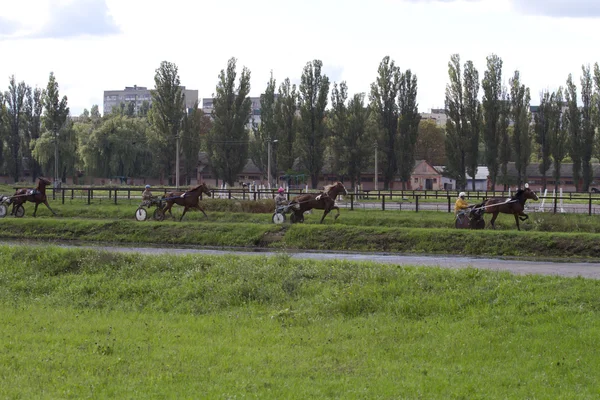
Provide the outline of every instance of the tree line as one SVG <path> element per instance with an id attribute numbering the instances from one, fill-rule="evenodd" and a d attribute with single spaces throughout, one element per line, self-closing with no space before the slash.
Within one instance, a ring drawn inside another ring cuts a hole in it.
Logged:
<path id="1" fill-rule="evenodd" d="M 58 84 L 52 72 L 46 89 L 32 88 L 11 76 L 7 92 L 0 94 L 0 169 L 18 181 L 26 168 L 33 180 L 40 175 L 57 176 L 62 180 L 83 175 L 110 178 L 118 176 L 160 178 L 173 184 L 178 148 L 182 175 L 187 184 L 194 177 L 200 150 L 205 152 L 214 177 L 232 186 L 249 158 L 265 177 L 268 169 L 267 148 L 272 145 L 271 179 L 282 173 L 306 173 L 315 188 L 324 167 L 354 187 L 361 182 L 361 175 L 374 170 L 375 156 L 385 189 L 397 181 L 407 188 L 416 159 L 424 159 L 435 165 L 445 165 L 447 174 L 456 179 L 458 188 L 465 188 L 467 174 L 475 176 L 479 164 L 488 166 L 492 183 L 522 185 L 527 179 L 527 165 L 537 163 L 546 183 L 545 173 L 553 166 L 555 186 L 561 178 L 561 162 L 572 160 L 575 183 L 583 180 L 582 190 L 587 190 L 593 178 L 591 159 L 598 149 L 595 131 L 600 125 L 600 73 L 598 66 L 582 68 L 581 89 L 582 107 L 578 106 L 577 88 L 570 74 L 564 86 L 553 92 L 545 91 L 540 94 L 540 104 L 532 119 L 530 90 L 521 82 L 519 71 L 515 71 L 505 86 L 503 79 L 501 58 L 493 54 L 487 57 L 487 68 L 481 80 L 472 60 L 462 64 L 458 54 L 453 54 L 448 64 L 449 81 L 445 95 L 446 127 L 440 127 L 432 120 L 421 120 L 417 101 L 418 77 L 409 69 L 402 71 L 388 55 L 382 59 L 369 92 L 350 94 L 346 81 L 330 83 L 320 60 L 309 61 L 303 68 L 299 86 L 286 77 L 280 84 L 271 76 L 260 98 L 261 110 L 260 123 L 254 123 L 250 98 L 251 73 L 245 66 L 238 71 L 236 58 L 231 58 L 218 76 L 211 115 L 205 115 L 196 104 L 188 111 L 176 64 L 165 61 L 155 70 L 151 104 L 123 103 L 102 117 L 96 104 L 76 118 L 70 118 L 67 96 L 60 97 Z M 517 182 L 511 181 L 507 165 L 513 161 L 517 170 Z"/>
<path id="2" fill-rule="evenodd" d="M 600 70 L 597 62 L 593 68 L 583 65 L 580 81 L 581 105 L 578 104 L 578 89 L 571 73 L 564 84 L 554 91 L 544 90 L 540 93 L 539 105 L 533 114 L 530 107 L 531 97 L 530 89 L 523 84 L 518 70 L 509 78 L 507 87 L 503 82 L 501 58 L 494 54 L 488 56 L 483 79 L 479 80 L 479 74 L 472 61 L 468 61 L 461 65 L 459 54 L 453 54 L 448 65 L 449 82 L 446 87 L 445 104 L 447 118 L 445 143 L 448 173 L 456 179 L 458 188 L 466 188 L 466 175 L 475 176 L 478 165 L 487 165 L 493 188 L 497 183 L 505 185 L 515 184 L 520 188 L 527 180 L 527 166 L 537 162 L 544 190 L 547 186 L 547 173 L 552 165 L 554 185 L 557 190 L 561 176 L 561 166 L 564 161 L 572 161 L 573 180 L 577 190 L 588 191 L 593 180 L 592 155 L 600 156 L 600 136 L 595 134 L 600 126 Z M 513 161 L 517 173 L 516 182 L 510 180 L 507 165 Z M 480 87 L 483 92 L 482 101 L 479 100 Z"/>

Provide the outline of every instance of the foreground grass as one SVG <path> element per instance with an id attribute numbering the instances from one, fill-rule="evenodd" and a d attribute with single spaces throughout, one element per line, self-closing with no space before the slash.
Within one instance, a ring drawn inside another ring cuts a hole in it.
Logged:
<path id="1" fill-rule="evenodd" d="M 599 281 L 535 276 L 519 276 L 475 269 L 449 270 L 358 263 L 291 260 L 285 256 L 270 257 L 145 256 L 47 248 L 0 247 L 0 323 L 3 327 L 0 351 L 0 397 L 7 398 L 356 398 L 594 398 L 600 388 L 600 355 L 595 345 L 600 329 Z"/>

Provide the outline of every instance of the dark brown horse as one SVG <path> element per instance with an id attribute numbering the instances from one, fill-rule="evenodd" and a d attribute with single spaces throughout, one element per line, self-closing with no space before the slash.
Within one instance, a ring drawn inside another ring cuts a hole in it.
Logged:
<path id="1" fill-rule="evenodd" d="M 176 204 L 184 207 L 184 210 L 180 219 L 180 222 L 189 209 L 198 209 L 207 217 L 206 212 L 199 206 L 199 198 L 201 194 L 205 194 L 211 197 L 211 193 L 205 183 L 203 183 L 185 192 L 178 191 L 166 193 L 162 198 L 165 200 L 166 204 L 163 210 L 166 215 L 167 212 L 174 218 L 171 212 L 172 205 Z"/>
<path id="2" fill-rule="evenodd" d="M 45 178 L 40 177 L 38 180 L 38 184 L 35 189 L 27 188 L 18 189 L 13 196 L 11 202 L 13 206 L 12 208 L 11 215 L 16 215 L 16 210 L 27 201 L 35 203 L 33 217 L 36 217 L 37 208 L 40 203 L 46 204 L 45 205 L 55 216 L 56 214 L 49 206 L 46 195 L 46 186 L 50 185 L 51 181 Z"/>
<path id="3" fill-rule="evenodd" d="M 323 192 L 319 193 L 308 193 L 297 196 L 292 199 L 289 204 L 292 205 L 293 214 L 292 222 L 304 222 L 303 213 L 312 209 L 318 209 L 325 210 L 320 222 L 321 224 L 328 213 L 333 210 L 337 210 L 337 213 L 334 218 L 334 222 L 340 214 L 339 207 L 334 203 L 339 194 L 348 194 L 346 189 L 340 181 L 333 184 L 325 186 Z"/>
<path id="4" fill-rule="evenodd" d="M 538 196 L 530 189 L 528 184 L 525 184 L 525 188 L 517 191 L 510 199 L 498 198 L 493 198 L 486 200 L 483 204 L 485 208 L 485 213 L 489 213 L 493 214 L 490 224 L 495 230 L 495 225 L 494 223 L 499 213 L 512 214 L 514 215 L 515 221 L 518 229 L 520 231 L 519 220 L 524 221 L 529 217 L 524 212 L 525 201 L 529 199 L 538 201 Z"/>

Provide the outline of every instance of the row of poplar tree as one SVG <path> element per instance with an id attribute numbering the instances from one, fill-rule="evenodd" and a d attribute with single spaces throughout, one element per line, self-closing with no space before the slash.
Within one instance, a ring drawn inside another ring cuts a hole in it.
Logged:
<path id="1" fill-rule="evenodd" d="M 374 155 L 378 153 L 378 166 L 385 189 L 394 181 L 409 182 L 416 156 L 436 164 L 444 162 L 448 174 L 457 179 L 458 187 L 466 187 L 466 174 L 474 176 L 480 164 L 488 166 L 492 183 L 525 183 L 527 165 L 536 159 L 544 176 L 553 162 L 555 183 L 559 181 L 561 164 L 568 156 L 573 162 L 574 181 L 583 180 L 586 191 L 592 179 L 591 161 L 596 127 L 600 127 L 600 74 L 597 63 L 593 72 L 584 66 L 581 81 L 582 107 L 577 106 L 577 89 L 570 74 L 565 88 L 542 92 L 538 109 L 532 120 L 530 109 L 530 94 L 516 70 L 505 88 L 502 78 L 502 61 L 496 54 L 487 57 L 487 68 L 481 81 L 472 60 L 462 65 L 456 53 L 449 62 L 449 82 L 446 88 L 445 106 L 448 119 L 445 132 L 430 121 L 421 121 L 417 103 L 417 78 L 410 69 L 403 71 L 387 55 L 380 63 L 366 101 L 364 92 L 349 96 L 346 82 L 330 84 L 319 60 L 308 62 L 302 72 L 298 87 L 287 78 L 279 84 L 271 77 L 261 98 L 261 118 L 258 124 L 253 123 L 250 98 L 250 71 L 245 67 L 238 71 L 235 58 L 230 59 L 218 77 L 211 115 L 204 115 L 198 104 L 187 111 L 176 64 L 164 61 L 155 72 L 152 104 L 123 103 L 102 117 L 96 105 L 75 120 L 70 118 L 67 98 L 59 96 L 58 84 L 52 72 L 46 89 L 34 89 L 11 78 L 8 91 L 0 95 L 0 166 L 17 181 L 27 168 L 34 180 L 39 175 L 53 176 L 56 155 L 59 168 L 58 175 L 63 181 L 70 176 L 86 175 L 98 177 L 162 177 L 173 183 L 177 146 L 180 150 L 182 177 L 188 182 L 195 177 L 199 151 L 205 151 L 214 176 L 232 186 L 250 158 L 266 177 L 269 141 L 272 145 L 272 179 L 282 172 L 306 172 L 315 188 L 324 168 L 355 186 L 365 171 L 374 170 Z M 518 177 L 517 182 L 510 182 L 507 165 L 515 161 Z M 441 145 L 443 151 L 431 152 Z M 483 101 L 478 99 L 483 88 Z"/>
<path id="2" fill-rule="evenodd" d="M 540 93 L 540 104 L 532 115 L 530 104 L 531 98 L 530 90 L 522 83 L 518 69 L 510 78 L 506 88 L 502 79 L 502 59 L 496 55 L 487 56 L 487 68 L 480 83 L 479 74 L 472 61 L 468 61 L 461 67 L 459 54 L 454 54 L 449 63 L 449 82 L 446 88 L 445 103 L 447 117 L 446 140 L 447 171 L 456 178 L 458 187 L 466 187 L 466 173 L 474 177 L 482 160 L 488 168 L 492 185 L 513 183 L 508 175 L 508 163 L 514 160 L 519 188 L 527 179 L 527 166 L 535 159 L 542 179 L 542 188 L 546 188 L 548 170 L 553 167 L 552 178 L 557 189 L 561 178 L 561 164 L 570 158 L 574 183 L 579 191 L 588 191 L 593 179 L 592 156 L 599 153 L 597 129 L 600 128 L 600 70 L 597 62 L 593 69 L 589 66 L 582 66 L 582 74 L 580 79 L 581 103 L 578 104 L 578 88 L 570 73 L 565 84 L 554 91 L 545 90 Z M 483 99 L 479 100 L 480 85 L 483 90 Z"/>

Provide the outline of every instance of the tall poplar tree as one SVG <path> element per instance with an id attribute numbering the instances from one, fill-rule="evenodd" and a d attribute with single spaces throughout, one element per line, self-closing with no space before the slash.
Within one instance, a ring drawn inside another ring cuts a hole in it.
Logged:
<path id="1" fill-rule="evenodd" d="M 381 62 L 378 69 L 378 75 L 376 81 L 371 84 L 370 105 L 372 111 L 377 122 L 379 134 L 376 141 L 378 150 L 381 150 L 381 157 L 379 162 L 384 183 L 384 189 L 388 189 L 398 169 L 396 153 L 397 145 L 398 114 L 398 106 L 396 101 L 399 89 L 400 71 L 393 60 L 387 55 Z"/>
<path id="2" fill-rule="evenodd" d="M 415 153 L 421 117 L 418 110 L 418 105 L 416 100 L 417 94 L 417 76 L 413 74 L 410 69 L 401 75 L 399 82 L 398 101 L 399 118 L 398 121 L 398 137 L 397 141 L 398 147 L 396 151 L 397 157 L 398 173 L 402 182 L 402 188 L 407 190 L 407 184 L 410 180 L 414 168 L 415 160 Z"/>
<path id="3" fill-rule="evenodd" d="M 315 60 L 307 63 L 303 70 L 299 91 L 300 93 L 300 107 L 301 126 L 296 139 L 298 147 L 301 164 L 308 170 L 311 178 L 311 185 L 314 190 L 318 187 L 319 177 L 323 167 L 324 141 L 326 133 L 325 120 L 325 110 L 328 101 L 329 85 L 329 80 L 327 76 L 322 73 L 322 60 Z"/>
<path id="4" fill-rule="evenodd" d="M 562 162 L 568 152 L 569 139 L 567 130 L 565 128 L 565 116 L 563 113 L 564 100 L 563 99 L 563 89 L 561 86 L 553 97 L 551 111 L 552 109 L 550 125 L 550 150 L 552 157 L 554 169 L 553 173 L 553 177 L 555 184 L 555 193 L 558 193 L 558 187 L 561 176 L 561 168 Z"/>
<path id="5" fill-rule="evenodd" d="M 239 78 L 239 83 L 236 88 L 236 58 L 231 58 L 228 62 L 227 68 L 220 73 L 213 104 L 213 124 L 207 139 L 207 148 L 211 166 L 219 178 L 232 185 L 236 182 L 238 174 L 242 172 L 248 158 L 248 150 L 249 130 L 247 126 L 251 115 L 251 101 L 248 96 L 250 89 L 250 72 L 245 66 Z"/>
<path id="6" fill-rule="evenodd" d="M 591 161 L 594 145 L 595 128 L 593 120 L 593 80 L 589 64 L 588 66 L 582 66 L 581 87 L 581 96 L 582 100 L 581 115 L 581 152 L 582 174 L 583 182 L 582 191 L 587 192 L 593 179 L 593 170 Z"/>
<path id="7" fill-rule="evenodd" d="M 565 117 L 565 122 L 569 137 L 569 153 L 573 162 L 572 166 L 573 182 L 576 188 L 577 192 L 580 187 L 579 185 L 581 177 L 582 163 L 582 152 L 581 148 L 582 144 L 581 125 L 581 114 L 577 102 L 577 88 L 573 81 L 571 73 L 569 74 L 565 91 L 565 96 L 567 109 L 567 113 Z"/>
<path id="8" fill-rule="evenodd" d="M 163 61 L 155 72 L 155 88 L 151 92 L 153 102 L 149 114 L 149 119 L 153 128 L 150 140 L 154 154 L 153 158 L 161 165 L 161 173 L 174 171 L 173 177 L 169 176 L 169 181 L 172 185 L 177 174 L 174 170 L 177 156 L 177 141 L 181 138 L 183 118 L 186 112 L 185 107 L 185 97 L 180 82 L 177 66 L 173 63 Z M 181 145 L 179 151 L 181 156 Z"/>
<path id="9" fill-rule="evenodd" d="M 276 157 L 278 166 L 280 170 L 287 171 L 292 169 L 297 155 L 294 146 L 298 125 L 296 114 L 298 106 L 298 94 L 296 85 L 292 85 L 289 78 L 286 78 L 280 86 L 278 91 L 278 95 L 275 106 L 275 111 L 276 135 L 279 141 L 276 147 Z"/>
<path id="10" fill-rule="evenodd" d="M 266 88 L 265 93 L 261 95 L 260 99 L 261 107 L 261 116 L 259 124 L 253 123 L 253 137 L 250 143 L 249 151 L 250 157 L 254 163 L 265 176 L 267 175 L 268 165 L 268 155 L 269 141 L 277 140 L 277 126 L 275 116 L 275 97 L 276 81 L 271 77 Z M 277 171 L 273 166 L 277 165 L 277 154 L 271 145 L 271 172 L 270 183 L 277 175 Z"/>
<path id="11" fill-rule="evenodd" d="M 476 176 L 478 167 L 480 133 L 482 125 L 482 111 L 481 104 L 479 100 L 479 75 L 471 60 L 465 63 L 463 86 L 464 90 L 463 100 L 464 98 L 464 117 L 467 123 L 464 125 L 467 149 L 465 162 L 466 164 L 466 170 L 472 178 L 472 190 L 476 190 L 474 177 Z"/>
<path id="12" fill-rule="evenodd" d="M 555 93 L 550 94 L 548 91 L 542 91 L 540 98 L 540 104 L 537 112 L 534 117 L 535 125 L 535 139 L 539 146 L 540 155 L 539 170 L 542 175 L 542 187 L 545 191 L 547 185 L 546 174 L 551 165 L 550 152 L 551 154 L 551 140 L 550 138 L 553 120 L 555 97 L 554 99 Z"/>
<path id="13" fill-rule="evenodd" d="M 11 172 L 14 182 L 18 182 L 21 171 L 22 160 L 20 156 L 20 152 L 22 140 L 22 134 L 25 124 L 26 101 L 27 87 L 23 81 L 17 84 L 14 75 L 10 77 L 9 85 L 9 89 L 5 96 L 7 103 L 7 113 L 9 124 L 9 131 L 8 140 L 12 165 Z"/>
<path id="14" fill-rule="evenodd" d="M 530 119 L 530 93 L 529 88 L 526 88 L 524 84 L 521 84 L 519 71 L 515 71 L 514 76 L 510 79 L 511 95 L 511 115 L 513 122 L 513 144 L 516 158 L 515 165 L 517 171 L 518 181 L 518 187 L 521 188 L 527 178 L 526 170 L 529 163 L 531 152 Z"/>
<path id="15" fill-rule="evenodd" d="M 502 68 L 503 62 L 501 58 L 494 54 L 487 57 L 487 69 L 484 73 L 484 77 L 482 81 L 483 95 L 483 110 L 484 120 L 483 139 L 485 147 L 485 159 L 488 169 L 492 186 L 495 187 L 499 170 L 500 158 L 500 146 L 501 140 L 500 123 L 502 108 Z"/>

